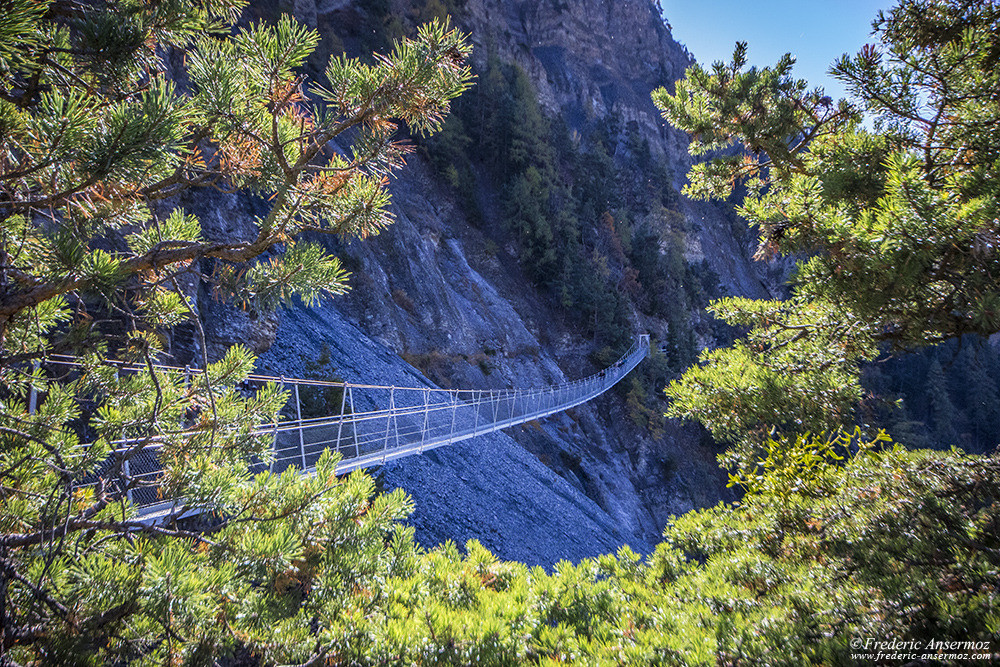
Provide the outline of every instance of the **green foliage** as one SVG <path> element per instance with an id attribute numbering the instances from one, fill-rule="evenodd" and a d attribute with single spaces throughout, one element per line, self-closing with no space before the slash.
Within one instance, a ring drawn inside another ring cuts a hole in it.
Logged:
<path id="1" fill-rule="evenodd" d="M 873 23 L 879 43 L 838 61 L 833 70 L 855 97 L 856 103 L 835 102 L 791 76 L 792 58 L 786 55 L 774 68 L 746 68 L 746 45 L 738 44 L 732 63 L 690 68 L 672 96 L 661 88 L 653 97 L 669 121 L 692 134 L 691 152 L 701 155 L 739 143 L 745 150 L 717 156 L 692 168 L 687 192 L 693 196 L 725 198 L 740 184 L 748 191 L 739 212 L 761 232 L 759 256 L 790 255 L 802 258 L 793 279 L 794 300 L 782 306 L 745 302 L 721 304 L 727 321 L 749 320 L 751 336 L 729 349 L 712 353 L 676 387 L 674 413 L 705 420 L 713 431 L 740 440 L 761 423 L 804 431 L 849 421 L 848 402 L 859 397 L 857 377 L 859 363 L 875 359 L 883 343 L 899 348 L 919 347 L 970 333 L 989 335 L 1000 329 L 996 276 L 998 256 L 994 239 L 1000 191 L 991 175 L 997 163 L 996 142 L 1000 111 L 992 94 L 1000 77 L 993 46 L 1000 16 L 995 3 L 967 3 L 944 0 L 904 0 Z M 729 409 L 738 403 L 752 418 L 720 425 L 715 393 L 721 393 Z M 860 124 L 862 110 L 874 118 L 874 132 Z M 790 323 L 799 328 L 802 338 L 786 331 Z M 777 321 L 758 321 L 770 310 Z M 776 371 L 799 377 L 778 378 Z"/>
<path id="2" fill-rule="evenodd" d="M 741 503 L 692 513 L 673 521 L 650 564 L 698 617 L 701 625 L 682 620 L 687 654 L 720 664 L 852 664 L 861 660 L 849 640 L 866 636 L 919 640 L 945 635 L 989 643 L 998 624 L 996 527 L 996 457 L 887 448 L 888 436 L 837 430 L 856 420 L 883 420 L 905 438 L 952 447 L 971 418 L 955 405 L 939 350 L 866 368 L 866 383 L 896 403 L 863 396 L 860 371 L 889 348 L 923 347 L 969 333 L 992 334 L 1000 325 L 994 319 L 996 249 L 982 245 L 995 234 L 997 190 L 986 174 L 995 168 L 998 107 L 988 92 L 996 87 L 997 5 L 939 0 L 905 0 L 874 22 L 880 44 L 837 62 L 833 71 L 850 87 L 858 106 L 832 100 L 791 77 L 791 56 L 764 70 L 745 67 L 746 46 L 738 44 L 732 63 L 691 68 L 672 96 L 662 89 L 653 95 L 667 119 L 693 134 L 692 153 L 713 155 L 690 172 L 691 196 L 725 198 L 743 186 L 747 194 L 738 211 L 761 232 L 759 256 L 791 255 L 801 258 L 786 302 L 723 299 L 712 304 L 715 314 L 744 333 L 732 346 L 704 353 L 697 365 L 668 387 L 672 415 L 700 419 L 717 436 L 735 443 L 722 460 L 734 469 L 730 481 L 748 491 Z M 984 404 L 994 404 L 996 385 L 966 359 L 952 371 L 980 382 Z M 874 115 L 873 132 L 860 125 L 861 110 Z M 934 653 L 917 655 L 921 661 L 955 661 Z M 715 152 L 739 143 L 746 153 Z M 974 403 L 978 386 L 964 387 Z M 924 414 L 929 429 L 914 420 Z"/>
<path id="3" fill-rule="evenodd" d="M 662 428 L 663 418 L 662 411 L 648 406 L 653 402 L 646 384 L 639 376 L 630 379 L 626 396 L 626 405 L 629 417 L 633 423 L 643 431 L 648 432 L 655 438 L 662 437 L 663 432 Z"/>
<path id="4" fill-rule="evenodd" d="M 610 156 L 618 140 L 613 121 L 594 128 L 585 139 L 559 119 L 546 118 L 529 77 L 521 68 L 490 57 L 476 87 L 458 103 L 442 132 L 424 143 L 431 162 L 453 188 L 468 218 L 476 224 L 484 223 L 484 209 L 491 202 L 481 191 L 490 184 L 498 190 L 503 229 L 483 229 L 501 246 L 513 241 L 522 268 L 534 283 L 553 296 L 594 342 L 594 359 L 623 351 L 631 341 L 630 314 L 635 305 L 650 314 L 671 319 L 671 333 L 679 342 L 671 352 L 671 363 L 679 370 L 693 359 L 695 347 L 689 311 L 717 293 L 709 273 L 688 265 L 684 257 L 684 216 L 672 207 L 678 203 L 662 160 L 655 159 L 635 127 L 629 127 L 629 157 L 618 162 Z M 647 386 L 645 394 L 652 397 L 652 386 Z"/>
<path id="5" fill-rule="evenodd" d="M 80 596 L 80 609 L 114 609 L 139 589 L 161 603 L 142 608 L 106 648 L 78 635 L 52 654 L 61 658 L 93 654 L 191 662 L 245 645 L 263 664 L 317 658 L 332 663 L 375 664 L 651 664 L 656 665 L 861 664 L 850 641 L 858 638 L 990 642 L 997 628 L 999 461 L 946 453 L 916 453 L 859 443 L 844 436 L 835 440 L 797 439 L 798 455 L 761 468 L 740 504 L 721 505 L 673 519 L 656 551 L 645 559 L 627 548 L 576 564 L 561 562 L 551 572 L 499 560 L 474 539 L 461 551 L 450 541 L 428 552 L 414 545 L 412 529 L 396 523 L 410 508 L 400 493 L 372 499 L 372 479 L 360 473 L 336 483 L 328 457 L 304 493 L 318 494 L 296 521 L 210 531 L 203 541 L 157 549 L 157 536 L 121 545 L 121 560 L 56 566 L 58 572 Z M 254 510 L 280 512 L 304 498 L 295 491 L 301 480 L 294 474 L 255 478 Z M 166 613 L 177 636 L 153 646 L 140 632 L 157 627 Z M 220 628 L 219 619 L 241 630 L 238 639 Z M 240 618 L 238 601 L 245 605 L 251 618 Z M 121 584 L 112 588 L 93 585 L 108 580 Z M 143 562 L 141 571 L 123 565 Z"/>
<path id="6" fill-rule="evenodd" d="M 940 363 L 935 359 L 929 368 L 927 378 L 928 386 L 927 391 L 931 417 L 933 422 L 933 435 L 935 440 L 939 442 L 955 442 L 957 438 L 957 433 L 955 428 L 956 410 L 949 397 L 944 371 Z"/>
<path id="7" fill-rule="evenodd" d="M 515 242 L 521 267 L 535 284 L 554 293 L 564 307 L 579 318 L 599 346 L 610 345 L 622 350 L 631 342 L 631 333 L 623 313 L 624 300 L 619 297 L 612 274 L 624 271 L 624 267 L 607 268 L 605 253 L 592 247 L 606 239 L 587 239 L 590 228 L 600 228 L 610 202 L 581 204 L 580 193 L 614 190 L 615 172 L 605 152 L 601 169 L 587 172 L 588 186 L 582 185 L 583 171 L 577 173 L 576 166 L 589 164 L 591 160 L 580 155 L 564 126 L 554 125 L 543 113 L 530 78 L 519 66 L 502 64 L 496 57 L 491 57 L 479 79 L 479 85 L 456 105 L 456 114 L 449 119 L 441 133 L 425 143 L 431 161 L 454 189 L 469 219 L 479 225 L 484 215 L 478 191 L 482 184 L 491 184 L 499 190 L 504 235 Z M 619 236 L 613 226 L 605 238 Z M 574 171 L 568 173 L 561 165 L 571 165 Z M 627 257 L 615 258 L 627 263 Z"/>
<path id="8" fill-rule="evenodd" d="M 868 451 L 878 448 L 882 443 L 891 442 L 891 438 L 884 432 L 879 432 L 870 442 L 864 439 L 859 427 L 852 433 L 839 432 L 835 435 L 822 438 L 809 435 L 800 435 L 790 438 L 780 436 L 767 438 L 763 444 L 756 464 L 752 470 L 730 476 L 729 486 L 738 485 L 750 494 L 765 495 L 786 500 L 795 495 L 819 495 L 830 492 L 829 473 L 841 461 L 859 451 Z"/>
<path id="9" fill-rule="evenodd" d="M 265 664 L 728 664 L 849 663 L 852 637 L 991 640 L 997 632 L 1000 466 L 995 458 L 889 449 L 858 435 L 769 439 L 734 480 L 748 490 L 742 501 L 678 517 L 666 530 L 663 544 L 646 561 L 630 550 L 545 571 L 499 560 L 476 542 L 424 551 L 401 522 L 413 509 L 402 492 L 373 496 L 375 481 L 361 473 L 337 479 L 335 455 L 324 454 L 314 475 L 251 473 L 253 463 L 268 462 L 272 441 L 252 428 L 275 417 L 288 396 L 273 384 L 248 397 L 238 388 L 255 361 L 238 346 L 191 378 L 156 368 L 168 327 L 192 317 L 191 297 L 180 278 L 204 278 L 219 295 L 267 309 L 299 295 L 308 301 L 343 289 L 344 270 L 318 247 L 296 238 L 304 229 L 363 236 L 386 225 L 384 176 L 398 164 L 402 149 L 390 139 L 399 118 L 418 131 L 438 129 L 449 101 L 468 81 L 465 42 L 438 23 L 368 66 L 341 57 L 330 64 L 315 107 L 299 92 L 299 67 L 309 56 L 317 37 L 287 20 L 231 33 L 236 6 L 175 3 L 86 6 L 68 14 L 35 12 L 31 3 L 15 3 L 0 21 L 0 36 L 22 39 L 22 51 L 0 50 L 6 93 L 1 119 L 6 158 L 0 178 L 7 202 L 0 228 L 2 347 L 0 370 L 0 652 L 11 663 L 204 664 L 247 658 Z M 540 276 L 585 313 L 602 354 L 619 344 L 628 301 L 615 295 L 668 266 L 673 291 L 694 303 L 711 282 L 687 268 L 669 214 L 663 229 L 650 229 L 616 201 L 611 143 L 598 135 L 566 179 L 553 170 L 554 155 L 572 148 L 539 116 L 517 130 L 501 117 L 483 113 L 480 125 L 466 124 L 478 147 L 487 126 L 520 147 L 501 161 L 506 185 L 526 184 L 511 220 L 538 257 L 555 257 Z M 802 393 L 779 377 L 807 371 L 830 388 L 792 428 L 826 424 L 826 414 L 852 400 L 851 375 L 880 339 L 868 327 L 841 319 L 842 303 L 803 296 L 786 304 L 723 300 L 716 308 L 734 325 L 750 328 L 742 352 L 763 369 L 756 384 Z M 206 239 L 198 220 L 180 210 L 160 211 L 173 194 L 206 186 L 251 189 L 267 201 L 252 240 Z M 199 522 L 140 522 L 127 495 L 157 492 L 201 513 Z M 742 423 L 718 422 L 734 432 L 757 430 L 774 421 L 781 391 L 773 390 L 770 409 L 738 407 Z M 167 84 L 159 60 L 167 47 L 185 48 L 190 89 Z M 523 79 L 499 68 L 486 78 L 522 106 L 532 101 Z M 131 474 L 129 464 L 155 454 L 163 470 L 156 480 Z M 54 351 L 80 350 L 83 366 L 70 370 L 46 361 Z M 648 385 L 632 383 L 634 416 L 648 418 Z M 322 148 L 336 136 L 354 138 L 347 156 L 329 156 Z M 658 353 L 644 382 L 662 384 L 670 368 Z M 145 364 L 145 372 L 121 371 L 104 360 L 112 354 Z M 321 354 L 306 370 L 327 377 L 330 361 Z M 705 373 L 725 373 L 727 363 L 706 358 Z M 452 150 L 469 150 L 456 130 Z M 796 354 L 819 362 L 799 369 Z M 337 395 L 308 398 L 328 405 Z M 668 248 L 653 256 L 642 245 Z M 567 202 L 574 215 L 555 214 Z"/>
<path id="10" fill-rule="evenodd" d="M 705 263 L 690 265 L 686 259 L 688 227 L 664 161 L 654 156 L 633 122 L 623 132 L 613 117 L 583 133 L 569 128 L 560 118 L 548 119 L 543 112 L 529 77 L 521 68 L 490 57 L 475 89 L 456 103 L 456 111 L 438 135 L 422 143 L 432 164 L 453 190 L 468 219 L 488 233 L 490 247 L 515 247 L 517 259 L 528 278 L 555 300 L 593 343 L 590 361 L 599 366 L 618 357 L 632 341 L 635 310 L 668 321 L 666 348 L 670 368 L 677 373 L 695 361 L 698 345 L 691 313 L 720 293 L 717 279 Z M 651 413 L 664 410 L 659 390 L 667 376 L 653 385 L 644 373 L 640 387 L 631 393 L 633 421 L 657 431 L 662 420 Z M 499 209 L 501 225 L 484 226 L 489 209 Z M 488 186 L 500 192 L 495 207 Z M 624 133 L 627 152 L 616 149 Z"/>
<path id="11" fill-rule="evenodd" d="M 529 166 L 525 171 L 514 177 L 504 200 L 505 215 L 510 232 L 518 241 L 522 250 L 520 260 L 531 276 L 540 282 L 545 282 L 554 276 L 557 263 L 553 232 L 547 214 L 548 186 L 544 183 L 541 173 L 533 166 Z"/>
<path id="12" fill-rule="evenodd" d="M 864 368 L 861 383 L 869 397 L 862 408 L 871 413 L 870 420 L 883 425 L 895 440 L 911 447 L 934 447 L 946 449 L 958 443 L 965 451 L 983 453 L 989 451 L 1000 442 L 1000 407 L 998 387 L 1000 360 L 996 350 L 989 342 L 973 337 L 965 337 L 923 350 L 886 359 Z M 945 418 L 942 424 L 936 413 Z"/>
<path id="13" fill-rule="evenodd" d="M 919 640 L 942 636 L 987 642 L 997 623 L 996 584 L 988 580 L 999 565 L 995 548 L 995 482 L 996 459 L 963 456 L 957 453 L 907 452 L 897 448 L 884 452 L 862 451 L 843 465 L 814 453 L 807 485 L 765 475 L 738 507 L 721 506 L 680 517 L 669 527 L 652 563 L 686 603 L 679 614 L 692 652 L 711 653 L 730 664 L 854 664 L 850 639 L 869 636 Z M 826 444 L 801 438 L 796 443 L 821 454 Z M 684 617 L 684 612 L 708 624 L 708 633 Z M 684 554 L 697 560 L 684 563 Z"/>
<path id="14" fill-rule="evenodd" d="M 978 350 L 971 348 L 964 352 L 963 367 L 964 405 L 967 411 L 966 420 L 979 451 L 986 451 L 992 446 L 1000 445 L 1000 392 L 997 387 L 996 376 L 989 371 L 990 361 L 997 361 L 988 353 L 993 351 L 982 346 Z"/>
<path id="15" fill-rule="evenodd" d="M 395 572 L 396 561 L 382 549 L 390 539 L 406 545 L 397 522 L 411 507 L 401 493 L 371 498 L 373 482 L 362 474 L 338 481 L 335 458 L 324 455 L 314 476 L 251 474 L 272 458 L 273 441 L 255 428 L 274 420 L 288 395 L 271 385 L 249 396 L 238 387 L 255 366 L 251 353 L 234 346 L 215 364 L 203 355 L 201 372 L 189 377 L 160 369 L 172 326 L 191 322 L 200 330 L 195 300 L 200 288 L 255 309 L 273 309 L 297 297 L 308 303 L 345 291 L 347 274 L 321 246 L 298 238 L 304 230 L 361 238 L 389 225 L 387 181 L 407 149 L 394 137 L 400 122 L 416 133 L 437 131 L 452 99 L 469 85 L 468 45 L 446 22 L 431 23 L 370 66 L 335 58 L 308 100 L 301 68 L 317 45 L 318 35 L 284 16 L 272 25 L 236 26 L 241 2 L 108 2 L 67 6 L 16 0 L 0 16 L 0 135 L 4 157 L 0 164 L 0 462 L 0 653 L 5 663 L 98 664 L 206 664 L 235 651 L 248 651 L 264 662 L 306 661 L 351 633 L 351 619 L 365 616 L 371 599 L 359 594 Z M 259 215 L 243 238 L 208 238 L 197 218 L 176 207 L 179 196 L 204 188 L 249 192 L 260 197 Z M 201 524 L 141 521 L 133 500 L 172 499 L 203 519 Z M 106 362 L 112 356 L 136 363 L 143 371 L 121 370 Z M 79 367 L 53 362 L 53 353 L 76 353 Z M 327 147 L 336 138 L 348 150 L 335 156 Z M 327 631 L 317 648 L 317 622 Z"/>
<path id="16" fill-rule="evenodd" d="M 405 37 L 414 35 L 418 26 L 433 21 L 444 21 L 450 17 L 457 18 L 463 14 L 466 0 L 364 0 L 356 4 L 363 14 L 363 22 L 355 31 L 360 40 L 361 50 L 368 53 L 387 50 L 396 41 Z M 330 32 L 342 26 L 330 26 Z"/>
<path id="17" fill-rule="evenodd" d="M 818 432 L 835 429 L 850 420 L 851 409 L 863 394 L 856 370 L 860 359 L 875 356 L 874 342 L 864 324 L 846 322 L 836 308 L 818 301 L 795 299 L 783 302 L 727 298 L 712 303 L 711 311 L 731 325 L 749 328 L 747 334 L 731 346 L 702 352 L 698 363 L 669 385 L 666 391 L 672 401 L 668 416 L 699 419 L 718 439 L 729 440 L 738 446 L 727 455 L 726 463 L 752 462 L 751 447 L 774 427 L 790 433 Z"/>

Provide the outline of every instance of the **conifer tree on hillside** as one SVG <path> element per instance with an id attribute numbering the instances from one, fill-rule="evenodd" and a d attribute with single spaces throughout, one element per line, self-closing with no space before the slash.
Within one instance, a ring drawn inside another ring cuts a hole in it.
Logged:
<path id="1" fill-rule="evenodd" d="M 401 492 L 373 497 L 374 481 L 360 472 L 338 481 L 333 458 L 321 458 L 313 475 L 250 476 L 248 462 L 267 457 L 270 439 L 255 438 L 249 427 L 274 416 L 284 399 L 273 386 L 248 399 L 234 387 L 253 365 L 247 351 L 236 349 L 190 382 L 155 369 L 166 328 L 195 316 L 184 281 L 203 280 L 221 296 L 261 309 L 299 295 L 309 299 L 343 289 L 343 274 L 334 258 L 297 237 L 302 230 L 364 235 L 385 225 L 383 176 L 397 165 L 402 148 L 390 138 L 396 120 L 431 131 L 468 78 L 465 41 L 437 23 L 371 66 L 336 59 L 312 89 L 297 71 L 317 37 L 289 21 L 235 31 L 236 4 L 173 0 L 146 3 L 12 0 L 0 10 L 0 305 L 5 309 L 0 347 L 0 664 L 521 665 L 525 664 L 730 665 L 866 664 L 854 640 L 942 642 L 996 663 L 996 628 L 1000 627 L 1000 460 L 951 452 L 907 452 L 861 434 L 765 438 L 760 460 L 732 477 L 747 492 L 741 502 L 689 513 L 666 526 L 663 543 L 646 560 L 625 546 L 617 554 L 557 565 L 552 572 L 500 561 L 476 541 L 422 550 L 400 520 L 411 506 Z M 175 193 L 209 187 L 261 195 L 255 239 L 205 238 L 196 217 L 170 207 Z M 146 484 L 126 464 L 155 446 L 165 467 L 154 487 L 204 513 L 200 525 L 140 523 L 126 497 Z M 838 320 L 804 301 L 760 306 L 777 312 L 770 325 L 815 335 L 816 319 L 801 329 L 782 310 L 801 302 L 804 314 L 828 317 L 835 346 Z M 84 366 L 71 372 L 47 362 L 53 352 L 79 354 Z M 105 361 L 112 355 L 146 366 L 146 372 L 117 374 Z M 924 660 L 955 662 L 940 648 L 923 649 Z M 746 345 L 794 346 L 799 341 L 761 338 Z M 350 151 L 335 154 L 327 145 L 337 134 Z"/>
<path id="2" fill-rule="evenodd" d="M 933 438 L 941 446 L 949 446 L 957 441 L 957 431 L 955 427 L 956 409 L 948 394 L 947 381 L 942 365 L 938 360 L 934 359 L 929 366 L 927 380 L 927 397 L 933 422 Z"/>
<path id="3" fill-rule="evenodd" d="M 680 568 L 663 574 L 710 608 L 717 634 L 702 646 L 701 661 L 730 664 L 867 664 L 880 658 L 858 651 L 858 635 L 907 639 L 920 648 L 916 661 L 945 664 L 996 661 L 1000 559 L 998 523 L 997 451 L 974 457 L 961 452 L 905 451 L 873 428 L 870 439 L 855 423 L 871 411 L 853 411 L 862 396 L 859 367 L 889 350 L 908 349 L 1000 330 L 1000 184 L 995 177 L 1000 147 L 1000 5 L 993 0 L 902 0 L 872 23 L 877 43 L 839 60 L 832 69 L 853 94 L 853 102 L 835 102 L 790 74 L 794 59 L 788 54 L 773 68 L 746 67 L 746 44 L 737 44 L 732 63 L 690 67 L 672 95 L 662 88 L 653 94 L 666 119 L 692 135 L 691 152 L 710 157 L 690 170 L 687 195 L 723 199 L 741 185 L 747 194 L 738 212 L 760 232 L 760 257 L 787 255 L 799 258 L 788 300 L 723 299 L 712 303 L 715 314 L 746 333 L 731 346 L 709 351 L 667 388 L 672 416 L 697 419 L 732 446 L 721 458 L 746 494 L 739 504 L 691 513 L 668 526 L 658 555 L 672 548 Z M 940 361 L 932 361 L 925 398 L 934 416 L 934 438 L 957 446 L 956 416 Z M 945 635 L 971 642 L 984 651 L 976 656 L 928 650 L 928 639 Z M 873 118 L 871 130 L 862 123 L 863 111 Z"/>
<path id="4" fill-rule="evenodd" d="M 886 350 L 920 347 L 968 334 L 990 335 L 1000 328 L 1000 182 L 995 176 L 1000 157 L 1000 60 L 1000 4 L 992 0 L 903 0 L 896 8 L 880 14 L 873 25 L 877 42 L 835 63 L 831 72 L 846 84 L 854 100 L 837 102 L 792 76 L 793 58 L 788 54 L 773 68 L 746 67 L 746 44 L 737 44 L 732 63 L 691 67 L 672 95 L 662 88 L 653 94 L 666 119 L 692 134 L 691 152 L 712 157 L 692 168 L 687 194 L 702 198 L 725 198 L 740 184 L 748 190 L 739 212 L 760 230 L 759 257 L 789 255 L 801 258 L 792 282 L 793 297 L 783 302 L 725 298 L 712 306 L 717 316 L 749 332 L 732 346 L 705 353 L 700 363 L 669 387 L 673 415 L 700 419 L 717 436 L 749 445 L 775 426 L 790 433 L 834 429 L 853 420 L 852 408 L 862 396 L 857 368 Z M 744 150 L 714 153 L 737 142 Z M 873 119 L 872 130 L 861 123 L 863 112 Z M 732 463 L 753 459 L 746 449 Z"/>
<path id="5" fill-rule="evenodd" d="M 969 350 L 964 351 L 963 375 L 965 391 L 965 404 L 967 408 L 972 433 L 981 448 L 991 448 L 1000 443 L 1000 394 L 997 390 L 997 378 L 986 365 L 985 350 Z"/>
<path id="6" fill-rule="evenodd" d="M 253 309 L 273 309 L 297 296 L 307 303 L 345 291 L 347 273 L 320 245 L 301 239 L 304 231 L 365 238 L 389 225 L 387 176 L 401 166 L 408 147 L 394 137 L 400 121 L 415 133 L 436 132 L 453 99 L 470 84 L 465 38 L 436 21 L 369 66 L 347 58 L 332 58 L 321 80 L 307 82 L 298 69 L 315 48 L 318 36 L 290 19 L 236 29 L 241 0 L 144 2 L 12 0 L 0 8 L 0 593 L 0 662 L 109 663 L 134 660 L 155 663 L 198 662 L 238 645 L 267 661 L 318 661 L 345 629 L 339 619 L 362 613 L 366 601 L 350 597 L 386 563 L 379 560 L 392 519 L 406 514 L 407 502 L 399 493 L 371 501 L 372 481 L 362 475 L 338 483 L 330 456 L 319 462 L 315 477 L 249 475 L 248 463 L 269 458 L 270 440 L 250 433 L 253 426 L 273 419 L 286 397 L 273 385 L 248 398 L 235 390 L 255 361 L 239 346 L 190 382 L 156 369 L 169 327 L 198 317 L 185 284 L 201 281 L 219 297 Z M 179 194 L 207 188 L 258 196 L 262 210 L 248 238 L 207 237 L 196 217 L 174 205 Z M 127 498 L 145 487 L 215 517 L 203 533 L 137 521 Z M 154 449 L 164 469 L 157 479 L 130 474 L 129 462 Z M 72 371 L 45 363 L 51 353 L 78 354 L 83 367 Z M 122 358 L 148 368 L 146 372 L 117 374 L 104 359 Z M 328 593 L 302 602 L 310 590 Z"/>

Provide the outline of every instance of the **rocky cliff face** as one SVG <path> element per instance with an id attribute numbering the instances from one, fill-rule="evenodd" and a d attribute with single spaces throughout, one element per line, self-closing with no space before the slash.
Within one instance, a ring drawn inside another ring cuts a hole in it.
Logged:
<path id="1" fill-rule="evenodd" d="M 257 320 L 226 310 L 204 297 L 201 302 L 212 349 L 245 339 L 264 352 L 259 366 L 273 373 L 300 374 L 325 342 L 330 350 L 330 364 L 343 379 L 404 385 L 417 374 L 409 360 L 438 384 L 472 388 L 544 385 L 592 373 L 589 342 L 547 294 L 534 288 L 508 248 L 495 244 L 483 230 L 496 223 L 488 213 L 485 224 L 470 225 L 451 192 L 418 156 L 392 185 L 396 223 L 379 237 L 340 248 L 353 274 L 351 294 L 314 310 L 297 308 Z M 417 509 L 413 522 L 424 545 L 476 537 L 500 556 L 542 564 L 606 552 L 625 542 L 643 552 L 652 547 L 669 516 L 718 501 L 725 493 L 724 478 L 714 462 L 714 448 L 694 428 L 670 423 L 655 437 L 630 423 L 621 393 L 610 392 L 591 403 L 535 424 L 387 465 L 381 473 L 386 488 L 402 487 L 415 498 Z M 657 159 L 665 160 L 680 179 L 688 165 L 684 136 L 663 127 L 648 92 L 679 77 L 690 60 L 685 50 L 673 41 L 650 0 L 466 0 L 458 21 L 472 36 L 479 64 L 491 53 L 528 71 L 545 111 L 577 130 L 615 118 L 640 131 Z M 685 241 L 689 260 L 706 259 L 729 294 L 766 294 L 765 282 L 748 260 L 747 242 L 721 207 L 684 202 L 682 208 L 694 230 Z M 358 21 L 358 4 L 328 0 L 298 0 L 286 7 L 304 21 L 320 28 Z M 221 198 L 189 202 L 214 233 L 238 233 L 239 218 L 251 212 L 252 202 Z M 634 326 L 656 332 L 667 328 L 663 321 L 633 313 Z M 487 203 L 493 192 L 480 193 Z"/>
<path id="2" fill-rule="evenodd" d="M 538 90 L 540 100 L 550 114 L 560 116 L 575 127 L 615 116 L 625 126 L 633 122 L 650 142 L 651 150 L 670 165 L 679 189 L 691 162 L 686 134 L 665 125 L 651 100 L 650 92 L 661 85 L 671 88 L 693 61 L 686 49 L 674 40 L 659 13 L 658 3 L 646 0 L 542 0 L 538 2 L 505 0 L 466 0 L 463 26 L 470 30 L 476 49 L 473 57 L 481 63 L 493 49 L 505 60 L 516 62 L 530 74 Z M 697 235 L 690 239 L 689 255 L 692 260 L 706 259 L 725 285 L 734 294 L 764 296 L 771 291 L 771 281 L 761 276 L 762 267 L 747 263 L 749 241 L 740 228 L 735 228 L 718 205 L 685 201 L 685 213 L 696 225 Z"/>

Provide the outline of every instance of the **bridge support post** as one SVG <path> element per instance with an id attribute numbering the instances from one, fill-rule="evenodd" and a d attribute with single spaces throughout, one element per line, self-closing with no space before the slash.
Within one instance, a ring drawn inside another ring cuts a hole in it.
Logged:
<path id="1" fill-rule="evenodd" d="M 131 488 L 131 480 L 130 463 L 128 459 L 123 461 L 122 470 L 122 481 L 126 491 L 126 497 L 129 503 L 133 505 L 133 492 Z"/>
<path id="2" fill-rule="evenodd" d="M 34 414 L 37 407 L 37 389 L 33 381 L 30 388 L 28 407 L 29 414 Z M 37 372 L 40 367 L 40 362 L 36 359 L 33 364 L 33 372 Z"/>
<path id="3" fill-rule="evenodd" d="M 394 419 L 395 405 L 394 401 L 395 387 L 390 387 L 390 397 L 389 408 L 386 417 L 386 427 L 385 438 L 383 448 L 383 452 L 382 463 L 385 463 L 391 423 Z M 398 421 L 397 423 L 397 441 L 398 439 Z"/>
<path id="4" fill-rule="evenodd" d="M 300 401 L 299 388 L 298 383 L 293 384 L 296 407 L 296 413 L 298 425 L 298 433 L 300 446 L 300 450 L 302 470 L 307 469 L 306 456 L 304 444 L 303 424 Z"/>
<path id="5" fill-rule="evenodd" d="M 273 472 L 275 462 L 277 458 L 278 450 L 278 420 L 276 416 L 273 424 L 272 437 L 272 458 L 268 467 L 269 472 Z"/>
<path id="6" fill-rule="evenodd" d="M 121 471 L 119 476 L 126 495 L 127 501 L 131 504 L 133 504 L 133 492 L 131 488 L 131 477 L 130 462 L 127 458 L 122 461 Z M 115 370 L 114 377 L 116 381 L 119 379 L 119 371 Z M 36 362 L 36 368 L 38 367 Z M 34 393 L 34 388 L 32 390 Z"/>
<path id="7" fill-rule="evenodd" d="M 430 390 L 425 388 L 424 393 L 425 402 L 424 409 L 424 414 L 423 427 L 421 431 L 421 442 L 418 450 L 422 453 L 426 439 L 428 427 L 429 413 L 429 396 Z"/>
<path id="8" fill-rule="evenodd" d="M 452 397 L 453 403 L 453 409 L 450 432 L 449 437 L 449 442 L 452 442 L 454 439 L 455 427 L 457 414 L 458 404 L 458 395 L 457 393 Z"/>
<path id="9" fill-rule="evenodd" d="M 344 387 L 342 389 L 342 397 L 340 417 L 338 424 L 336 440 L 336 451 L 340 453 L 340 446 L 341 436 L 344 419 L 344 414 L 347 395 L 347 383 L 344 383 Z"/>
<path id="10" fill-rule="evenodd" d="M 352 424 L 353 438 L 355 449 L 355 458 L 360 457 L 360 451 L 358 439 L 358 422 L 356 416 L 356 411 L 353 399 L 353 387 L 348 386 L 348 391 L 350 407 L 352 415 Z"/>
<path id="11" fill-rule="evenodd" d="M 482 391 L 480 390 L 477 395 L 474 399 L 475 409 L 474 413 L 473 434 L 474 438 L 478 433 L 478 423 L 480 408 L 480 404 L 482 397 Z"/>

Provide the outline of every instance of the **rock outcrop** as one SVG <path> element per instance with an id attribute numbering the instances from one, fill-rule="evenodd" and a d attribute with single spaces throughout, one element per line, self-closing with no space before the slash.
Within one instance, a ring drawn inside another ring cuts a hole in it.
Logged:
<path id="1" fill-rule="evenodd" d="M 259 363 L 265 371 L 288 374 L 300 373 L 326 342 L 333 367 L 343 379 L 402 385 L 414 377 L 413 362 L 438 384 L 474 388 L 544 385 L 589 374 L 588 346 L 548 296 L 533 288 L 512 256 L 467 221 L 449 191 L 418 156 L 392 184 L 396 223 L 378 237 L 340 248 L 353 274 L 351 294 L 314 310 L 296 308 L 280 313 L 276 329 L 240 314 L 224 318 L 203 294 L 202 313 L 211 313 L 208 343 L 222 345 L 245 336 L 261 350 L 270 334 L 276 339 Z M 656 438 L 629 423 L 623 398 L 611 391 L 593 402 L 536 424 L 389 464 L 380 473 L 386 488 L 402 487 L 414 497 L 417 508 L 413 522 L 424 545 L 477 538 L 502 557 L 543 564 L 615 550 L 622 542 L 648 552 L 669 517 L 726 497 L 725 478 L 715 462 L 715 449 L 693 427 L 670 423 Z M 460 22 L 471 34 L 481 64 L 492 51 L 501 59 L 517 63 L 531 76 L 545 110 L 575 129 L 614 116 L 639 129 L 657 158 L 668 162 L 679 180 L 690 164 L 684 136 L 664 126 L 649 98 L 650 91 L 681 76 L 691 56 L 672 39 L 652 0 L 466 0 Z M 766 295 L 766 281 L 749 261 L 746 234 L 735 233 L 731 216 L 718 206 L 686 202 L 683 209 L 695 231 L 687 241 L 689 257 L 706 259 L 729 294 Z M 310 25 L 333 25 L 358 10 L 352 2 L 326 0 L 295 0 L 289 9 Z M 217 233 L 233 233 L 236 203 L 194 202 Z M 221 207 L 233 215 L 211 215 Z"/>

